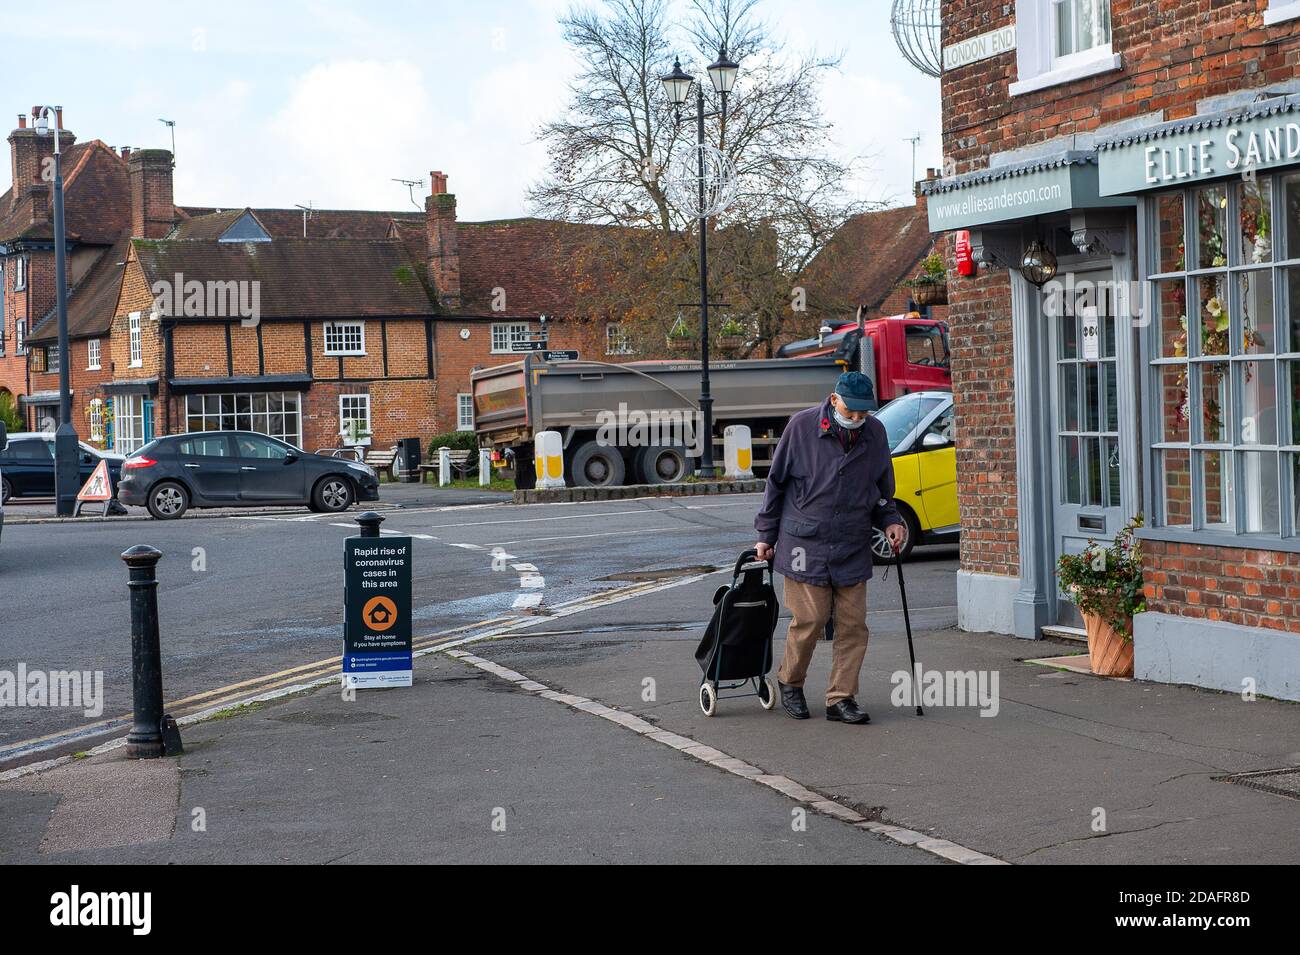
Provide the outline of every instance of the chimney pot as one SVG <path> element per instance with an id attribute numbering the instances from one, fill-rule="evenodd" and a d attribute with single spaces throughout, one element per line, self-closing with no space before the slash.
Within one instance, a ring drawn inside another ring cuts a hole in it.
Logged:
<path id="1" fill-rule="evenodd" d="M 55 107 L 56 121 L 56 128 L 61 131 L 63 128 L 63 107 Z"/>
<path id="2" fill-rule="evenodd" d="M 18 129 L 25 129 L 27 124 L 27 117 L 22 114 L 18 114 Z"/>

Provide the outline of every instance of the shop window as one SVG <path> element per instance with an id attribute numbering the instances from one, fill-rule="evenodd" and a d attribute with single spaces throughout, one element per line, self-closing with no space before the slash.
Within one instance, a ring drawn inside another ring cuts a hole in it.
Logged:
<path id="1" fill-rule="evenodd" d="M 186 396 L 186 431 L 244 430 L 265 434 L 301 449 L 302 442 L 301 394 L 290 392 L 210 394 L 194 394 Z"/>
<path id="2" fill-rule="evenodd" d="M 1300 499 L 1300 175 L 1261 176 L 1165 193 L 1146 200 L 1152 239 L 1146 251 L 1152 320 L 1147 327 L 1151 372 L 1144 394 L 1145 412 L 1152 424 L 1153 525 L 1229 535 L 1296 538 Z"/>
<path id="3" fill-rule="evenodd" d="M 1016 8 L 1017 58 L 1017 81 L 1011 84 L 1009 91 L 1012 97 L 1120 68 L 1122 58 L 1112 50 L 1111 0 L 1018 0 Z"/>

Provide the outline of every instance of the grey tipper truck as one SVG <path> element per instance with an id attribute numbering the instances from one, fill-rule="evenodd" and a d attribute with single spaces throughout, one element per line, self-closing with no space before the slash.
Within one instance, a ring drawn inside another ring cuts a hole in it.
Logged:
<path id="1" fill-rule="evenodd" d="M 622 364 L 592 361 L 549 362 L 531 354 L 518 361 L 476 371 L 472 376 L 475 429 L 481 445 L 493 449 L 493 463 L 521 487 L 532 487 L 534 434 L 550 430 L 560 433 L 564 445 L 566 482 L 578 486 L 673 483 L 693 473 L 703 443 L 698 414 L 700 362 L 683 360 L 641 361 Z M 715 464 L 722 466 L 721 434 L 726 425 L 743 424 L 751 428 L 755 472 L 765 474 L 781 431 L 792 415 L 825 399 L 841 372 L 857 365 L 856 347 L 814 357 L 710 362 L 710 380 L 713 403 Z"/>

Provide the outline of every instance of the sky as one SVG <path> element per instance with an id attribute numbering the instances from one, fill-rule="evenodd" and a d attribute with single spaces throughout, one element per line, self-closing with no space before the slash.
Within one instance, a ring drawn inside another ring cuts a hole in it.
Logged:
<path id="1" fill-rule="evenodd" d="M 575 67 L 557 24 L 571 0 L 470 0 L 423 2 L 388 0 L 224 0 L 203 2 L 138 0 L 130 6 L 50 0 L 41 5 L 6 5 L 0 31 L 8 128 L 35 103 L 63 105 L 66 125 L 80 140 L 97 138 L 114 147 L 171 148 L 171 132 L 159 119 L 175 120 L 175 198 L 179 205 L 383 209 L 412 208 L 407 187 L 393 179 L 423 179 L 415 194 L 421 204 L 433 168 L 447 173 L 463 221 L 527 216 L 526 191 L 546 170 L 546 151 L 535 135 L 539 123 L 562 114 Z M 910 201 L 915 134 L 917 175 L 941 163 L 939 83 L 915 70 L 898 53 L 889 30 L 889 0 L 760 0 L 759 13 L 791 50 L 843 54 L 842 68 L 823 84 L 822 103 L 841 157 L 864 159 L 862 173 L 848 187 L 859 198 L 896 204 Z M 676 0 L 685 21 L 685 0 Z"/>

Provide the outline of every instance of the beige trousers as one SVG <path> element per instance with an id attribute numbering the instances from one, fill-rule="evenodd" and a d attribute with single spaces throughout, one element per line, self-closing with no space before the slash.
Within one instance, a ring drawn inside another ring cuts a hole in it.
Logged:
<path id="1" fill-rule="evenodd" d="M 865 620 L 866 608 L 866 582 L 847 587 L 819 586 L 784 578 L 784 601 L 792 616 L 778 678 L 782 684 L 802 688 L 817 642 L 823 638 L 825 626 L 833 611 L 835 625 L 830 676 L 826 694 L 827 706 L 857 695 L 860 671 L 866 652 L 869 635 Z"/>

